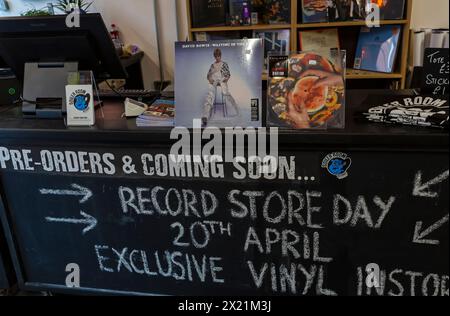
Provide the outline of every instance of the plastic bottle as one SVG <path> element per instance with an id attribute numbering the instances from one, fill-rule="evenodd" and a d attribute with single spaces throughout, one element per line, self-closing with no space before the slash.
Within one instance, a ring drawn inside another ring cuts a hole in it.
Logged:
<path id="1" fill-rule="evenodd" d="M 120 38 L 120 33 L 116 25 L 117 24 L 112 24 L 110 34 L 113 42 L 116 48 L 118 49 L 123 47 L 123 43 Z"/>
<path id="2" fill-rule="evenodd" d="M 243 5 L 243 10 L 242 14 L 243 24 L 246 25 L 250 25 L 251 23 L 251 16 L 249 4 L 246 2 L 244 2 Z"/>

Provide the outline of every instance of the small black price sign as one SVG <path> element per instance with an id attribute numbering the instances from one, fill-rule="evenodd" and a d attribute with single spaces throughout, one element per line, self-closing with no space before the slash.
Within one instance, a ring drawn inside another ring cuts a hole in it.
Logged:
<path id="1" fill-rule="evenodd" d="M 424 63 L 424 75 L 422 81 L 422 91 L 425 93 L 431 93 L 435 95 L 444 95 L 449 94 L 449 75 L 450 71 L 449 56 L 449 49 L 435 48 L 428 48 L 425 50 Z"/>

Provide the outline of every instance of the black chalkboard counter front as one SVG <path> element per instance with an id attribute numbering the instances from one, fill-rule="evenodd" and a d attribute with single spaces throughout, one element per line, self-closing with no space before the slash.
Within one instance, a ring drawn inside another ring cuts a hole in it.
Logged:
<path id="1" fill-rule="evenodd" d="M 74 293 L 157 295 L 201 295 L 288 296 L 335 295 L 449 296 L 449 134 L 439 130 L 367 123 L 354 119 L 354 113 L 361 110 L 368 95 L 393 93 L 388 91 L 349 91 L 348 96 L 348 116 L 346 130 L 300 132 L 280 131 L 278 169 L 260 168 L 246 156 L 236 162 L 172 161 L 169 156 L 173 143 L 169 129 L 137 129 L 134 120 L 120 119 L 124 108 L 119 104 L 106 104 L 104 119 L 99 116 L 95 128 L 66 128 L 61 121 L 23 120 L 17 107 L 0 112 L 0 191 L 4 206 L 0 212 L 20 287 L 24 289 Z M 198 133 L 187 132 L 184 137 L 195 144 L 201 144 Z"/>

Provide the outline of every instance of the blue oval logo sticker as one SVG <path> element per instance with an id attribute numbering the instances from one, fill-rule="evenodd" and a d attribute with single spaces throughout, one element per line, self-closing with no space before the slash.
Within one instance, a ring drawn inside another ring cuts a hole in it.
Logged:
<path id="1" fill-rule="evenodd" d="M 81 95 L 76 95 L 74 98 L 74 104 L 75 108 L 79 111 L 84 111 L 88 109 L 90 100 L 90 95 L 88 94 L 83 95 L 79 94 Z"/>
<path id="2" fill-rule="evenodd" d="M 322 168 L 327 169 L 330 174 L 336 177 L 341 180 L 346 178 L 349 176 L 348 171 L 352 164 L 352 160 L 347 154 L 339 152 L 335 152 L 326 156 L 322 163 Z"/>

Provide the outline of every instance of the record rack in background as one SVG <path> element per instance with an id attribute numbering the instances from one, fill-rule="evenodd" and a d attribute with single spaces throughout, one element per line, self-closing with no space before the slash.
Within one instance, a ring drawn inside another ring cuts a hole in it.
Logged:
<path id="1" fill-rule="evenodd" d="M 376 0 L 247 0 L 187 0 L 189 39 L 199 41 L 246 38 L 262 38 L 272 45 L 271 49 L 279 52 L 283 50 L 298 51 L 311 49 L 306 42 L 308 38 L 320 38 L 315 44 L 333 45 L 328 41 L 336 41 L 339 49 L 347 50 L 347 68 L 346 75 L 348 88 L 359 89 L 375 88 L 386 89 L 402 89 L 406 87 L 408 64 L 408 51 L 410 43 L 410 25 L 413 0 L 390 0 L 382 2 L 380 28 L 367 29 L 363 11 L 369 2 L 380 3 Z M 386 50 L 394 52 L 392 56 L 384 57 L 392 64 L 387 64 L 372 56 L 371 60 L 364 60 L 367 52 L 374 51 L 380 56 L 377 52 L 382 50 L 383 42 L 376 42 L 380 37 L 384 39 L 389 31 L 394 33 L 392 40 L 396 46 Z M 337 34 L 337 39 L 327 37 L 326 33 Z M 263 72 L 262 79 L 267 81 L 267 74 Z M 327 7 L 331 4 L 335 4 L 335 8 Z"/>

